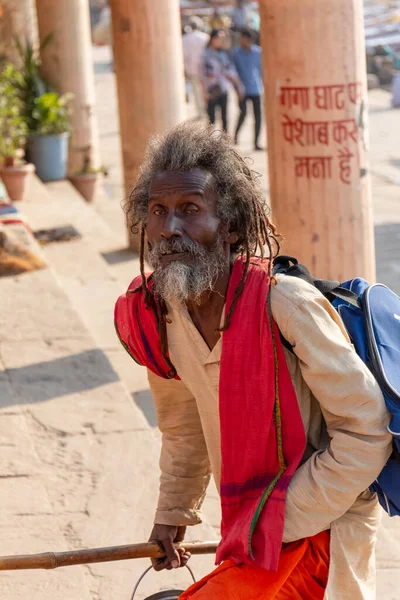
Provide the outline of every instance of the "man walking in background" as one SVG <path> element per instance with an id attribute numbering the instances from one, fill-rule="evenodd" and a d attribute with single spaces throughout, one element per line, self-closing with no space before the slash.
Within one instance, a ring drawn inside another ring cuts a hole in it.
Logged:
<path id="1" fill-rule="evenodd" d="M 207 103 L 207 111 L 210 123 L 214 125 L 216 118 L 216 109 L 219 107 L 221 115 L 222 127 L 225 132 L 227 132 L 228 126 L 227 109 L 228 111 L 228 92 L 230 84 L 234 87 L 238 94 L 240 99 L 244 97 L 244 87 L 236 71 L 231 58 L 225 48 L 227 37 L 226 32 L 222 29 L 212 30 L 210 40 L 202 58 L 202 80 L 204 92 L 204 96 Z"/>
<path id="2" fill-rule="evenodd" d="M 239 103 L 240 113 L 235 134 L 235 143 L 238 143 L 238 135 L 247 115 L 247 101 L 252 100 L 255 122 L 254 150 L 260 150 L 264 149 L 259 145 L 259 137 L 261 126 L 261 96 L 263 89 L 262 83 L 261 62 L 261 48 L 253 44 L 252 35 L 248 29 L 243 29 L 240 38 L 240 47 L 232 51 L 232 58 L 237 72 L 245 88 L 245 96 L 239 99 Z"/>
<path id="3" fill-rule="evenodd" d="M 202 55 L 209 40 L 209 35 L 203 31 L 204 25 L 202 19 L 198 17 L 193 17 L 190 21 L 191 31 L 183 36 L 182 40 L 185 74 L 186 78 L 190 83 L 192 88 L 198 118 L 205 116 L 205 108 L 203 87 L 201 81 L 201 67 Z"/>

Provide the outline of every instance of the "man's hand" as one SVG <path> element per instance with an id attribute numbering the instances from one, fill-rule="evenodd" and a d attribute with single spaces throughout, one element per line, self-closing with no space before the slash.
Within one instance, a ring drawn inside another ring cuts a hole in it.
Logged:
<path id="1" fill-rule="evenodd" d="M 185 566 L 192 555 L 183 548 L 175 549 L 174 543 L 181 542 L 183 541 L 186 531 L 186 526 L 176 526 L 156 524 L 153 529 L 149 539 L 150 542 L 158 542 L 164 549 L 167 557 L 160 559 L 151 559 L 154 569 L 158 571 L 165 569 L 169 570 L 180 567 Z"/>

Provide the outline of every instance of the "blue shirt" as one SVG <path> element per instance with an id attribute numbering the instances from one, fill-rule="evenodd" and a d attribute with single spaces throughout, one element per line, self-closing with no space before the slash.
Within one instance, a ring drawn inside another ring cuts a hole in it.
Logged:
<path id="1" fill-rule="evenodd" d="M 254 44 L 249 51 L 242 48 L 238 48 L 232 51 L 232 58 L 239 76 L 245 88 L 245 92 L 246 96 L 260 96 L 263 90 L 261 68 L 261 48 Z"/>

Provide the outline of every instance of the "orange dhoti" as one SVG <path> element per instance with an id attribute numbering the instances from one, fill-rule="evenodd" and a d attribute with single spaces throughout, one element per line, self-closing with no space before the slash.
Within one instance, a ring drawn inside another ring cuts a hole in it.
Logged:
<path id="1" fill-rule="evenodd" d="M 279 561 L 277 572 L 268 571 L 256 566 L 244 564 L 237 565 L 231 560 L 224 561 L 218 568 L 198 582 L 194 584 L 180 596 L 180 600 L 305 600 L 323 600 L 328 578 L 330 533 L 325 531 L 313 537 L 283 545 Z"/>

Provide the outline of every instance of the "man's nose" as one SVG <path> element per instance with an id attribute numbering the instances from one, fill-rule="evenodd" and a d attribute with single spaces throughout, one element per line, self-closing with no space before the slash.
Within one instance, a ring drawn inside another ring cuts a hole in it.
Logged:
<path id="1" fill-rule="evenodd" d="M 164 226 L 161 235 L 163 238 L 168 240 L 174 237 L 182 238 L 182 234 L 179 225 L 179 220 L 173 212 L 169 213 L 164 222 Z"/>

